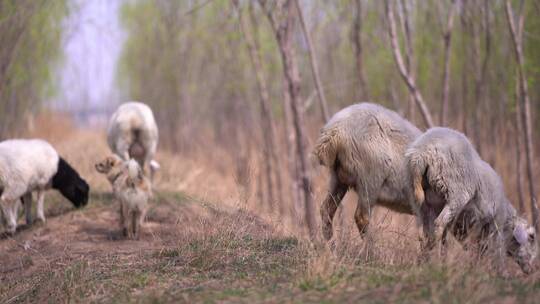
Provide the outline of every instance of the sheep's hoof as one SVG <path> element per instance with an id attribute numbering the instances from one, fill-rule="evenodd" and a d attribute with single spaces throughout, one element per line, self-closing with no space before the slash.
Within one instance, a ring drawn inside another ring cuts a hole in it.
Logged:
<path id="1" fill-rule="evenodd" d="M 323 236 L 326 241 L 329 241 L 333 236 L 333 230 L 332 225 L 327 225 L 329 226 L 324 226 L 322 230 Z"/>
<path id="2" fill-rule="evenodd" d="M 41 218 L 36 218 L 35 220 L 34 218 L 33 224 L 36 225 L 43 224 L 45 223 L 45 219 Z"/>

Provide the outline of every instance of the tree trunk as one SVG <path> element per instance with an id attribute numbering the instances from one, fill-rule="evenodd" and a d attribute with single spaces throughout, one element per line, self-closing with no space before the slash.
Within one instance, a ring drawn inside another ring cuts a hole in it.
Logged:
<path id="1" fill-rule="evenodd" d="M 515 126 L 516 160 L 516 185 L 518 193 L 518 208 L 521 214 L 525 211 L 524 203 L 523 186 L 522 153 L 523 155 L 522 148 L 523 145 L 522 140 L 522 134 L 521 111 L 520 98 L 521 100 L 520 87 L 520 82 L 516 80 L 516 91 Z"/>
<path id="2" fill-rule="evenodd" d="M 329 113 L 326 99 L 319 73 L 318 66 L 315 49 L 314 49 L 311 37 L 304 18 L 303 12 L 299 3 L 299 0 L 293 0 L 297 10 L 302 30 L 308 47 L 308 51 L 313 78 L 319 101 L 323 123 L 327 122 L 329 118 Z"/>
<path id="3" fill-rule="evenodd" d="M 369 91 L 368 91 L 366 79 L 364 71 L 363 50 L 361 37 L 362 27 L 362 0 L 355 0 L 354 20 L 351 33 L 351 37 L 354 47 L 356 65 L 356 69 L 358 80 L 359 97 L 365 101 L 369 101 Z"/>
<path id="4" fill-rule="evenodd" d="M 414 56 L 412 44 L 412 33 L 411 26 L 409 20 L 409 14 L 407 6 L 405 0 L 401 0 L 399 3 L 401 8 L 401 14 L 398 14 L 399 22 L 401 26 L 402 32 L 404 38 L 405 50 L 405 68 L 411 79 L 415 82 L 415 77 L 414 64 L 413 62 Z M 415 99 L 414 94 L 410 93 L 407 105 L 407 115 L 410 120 L 414 122 L 415 120 Z"/>
<path id="5" fill-rule="evenodd" d="M 260 104 L 261 128 L 261 134 L 264 141 L 264 145 L 265 164 L 269 196 L 271 205 L 277 203 L 280 214 L 283 214 L 282 205 L 283 207 L 283 198 L 281 176 L 279 173 L 279 163 L 276 151 L 275 128 L 272 112 L 270 108 L 270 100 L 266 80 L 263 73 L 263 67 L 258 48 L 254 38 L 252 34 L 249 30 L 249 25 L 247 20 L 238 5 L 237 1 L 233 1 L 238 13 L 239 23 L 240 29 L 246 42 L 246 45 L 249 52 L 250 58 L 254 71 L 258 88 Z M 276 196 L 278 201 L 274 200 L 272 177 L 274 176 L 276 184 Z"/>
<path id="6" fill-rule="evenodd" d="M 454 23 L 454 18 L 455 12 L 459 3 L 459 0 L 452 0 L 452 5 L 448 14 L 445 31 L 443 35 L 444 47 L 444 65 L 442 81 L 443 82 L 442 97 L 441 101 L 440 118 L 440 125 L 442 126 L 446 125 L 447 121 L 448 103 L 448 99 L 450 87 L 449 83 L 450 75 L 451 40 L 453 27 Z"/>
<path id="7" fill-rule="evenodd" d="M 385 0 L 385 5 L 386 13 L 389 24 L 389 33 L 391 45 L 395 61 L 401 76 L 408 88 L 410 92 L 413 96 L 416 103 L 421 113 L 425 123 L 428 128 L 430 128 L 434 126 L 430 113 L 426 105 L 420 92 L 416 86 L 415 80 L 407 70 L 403 61 L 396 33 L 396 28 L 393 10 L 389 2 L 391 0 Z"/>
<path id="8" fill-rule="evenodd" d="M 278 3 L 271 11 L 267 10 L 267 15 L 272 25 L 280 52 L 284 75 L 286 80 L 290 98 L 290 107 L 295 135 L 298 165 L 303 194 L 303 198 L 305 218 L 311 240 L 316 237 L 313 209 L 313 202 L 311 192 L 311 182 L 308 175 L 308 169 L 306 153 L 306 144 L 303 126 L 303 119 L 300 108 L 300 76 L 292 43 L 294 25 L 295 23 L 294 13 L 295 7 L 293 0 L 285 0 Z M 260 0 L 261 4 L 264 8 L 264 1 Z"/>
<path id="9" fill-rule="evenodd" d="M 509 0 L 506 0 L 505 6 L 505 10 L 513 43 L 514 52 L 518 68 L 518 77 L 520 85 L 521 118 L 524 136 L 526 159 L 526 165 L 530 198 L 530 202 L 532 214 L 532 222 L 537 232 L 539 227 L 538 218 L 539 212 L 536 203 L 536 193 L 534 176 L 533 171 L 533 153 L 532 130 L 530 114 L 530 102 L 528 90 L 527 78 L 524 66 L 523 49 L 522 51 L 523 39 L 523 34 L 524 15 L 522 9 L 519 13 L 518 18 L 518 29 L 516 30 L 513 11 Z"/>

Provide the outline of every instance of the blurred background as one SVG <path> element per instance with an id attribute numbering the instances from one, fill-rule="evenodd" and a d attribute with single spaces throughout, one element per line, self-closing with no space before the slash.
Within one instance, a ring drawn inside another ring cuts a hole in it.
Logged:
<path id="1" fill-rule="evenodd" d="M 423 129 L 436 125 L 450 126 L 467 134 L 483 157 L 502 175 L 507 191 L 515 206 L 523 212 L 534 212 L 536 187 L 539 124 L 536 119 L 540 103 L 540 1 L 464 0 L 395 0 L 379 1 L 357 0 L 124 0 L 0 0 L 0 135 L 2 139 L 32 134 L 47 137 L 70 128 L 102 133 L 108 117 L 121 101 L 140 100 L 153 108 L 160 130 L 160 150 L 180 157 L 177 161 L 193 161 L 192 171 L 202 166 L 231 180 L 240 201 L 278 217 L 312 217 L 326 189 L 326 174 L 311 163 L 309 153 L 320 129 L 331 114 L 346 106 L 361 101 L 377 102 L 396 111 Z M 202 188 L 205 182 L 203 173 L 194 178 Z M 164 184 L 171 177 L 164 173 L 161 178 Z"/>

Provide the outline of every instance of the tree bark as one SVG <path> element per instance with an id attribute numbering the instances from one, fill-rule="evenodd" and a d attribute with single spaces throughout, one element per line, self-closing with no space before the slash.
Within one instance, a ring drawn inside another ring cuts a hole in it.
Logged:
<path id="1" fill-rule="evenodd" d="M 414 64 L 413 60 L 414 58 L 414 54 L 412 44 L 412 33 L 411 26 L 409 20 L 409 14 L 407 6 L 405 0 L 400 0 L 401 14 L 398 14 L 399 22 L 401 26 L 402 32 L 404 38 L 405 50 L 405 68 L 411 79 L 415 81 L 415 77 Z M 407 106 L 407 115 L 410 120 L 413 121 L 415 120 L 415 98 L 413 93 L 409 93 L 409 98 Z"/>
<path id="2" fill-rule="evenodd" d="M 308 47 L 308 51 L 313 78 L 319 101 L 322 117 L 323 124 L 327 122 L 329 118 L 329 113 L 326 99 L 324 91 L 319 74 L 318 65 L 316 57 L 316 53 L 312 41 L 311 36 L 308 30 L 304 17 L 303 12 L 298 0 L 294 0 L 294 3 L 297 9 L 298 14 L 302 30 Z"/>
<path id="3" fill-rule="evenodd" d="M 351 34 L 351 38 L 353 43 L 355 55 L 356 66 L 356 70 L 358 79 L 359 97 L 363 100 L 369 100 L 369 92 L 367 87 L 367 83 L 364 71 L 363 51 L 363 47 L 361 38 L 362 26 L 362 0 L 355 0 L 354 19 Z"/>
<path id="4" fill-rule="evenodd" d="M 311 182 L 308 175 L 308 171 L 307 158 L 305 153 L 306 149 L 306 144 L 303 126 L 303 119 L 300 109 L 300 76 L 292 43 L 293 33 L 295 22 L 294 14 L 295 8 L 292 0 L 279 1 L 272 10 L 266 8 L 264 0 L 259 0 L 262 6 L 266 11 L 268 18 L 271 22 L 280 52 L 284 75 L 286 80 L 290 98 L 290 107 L 295 134 L 297 158 L 298 162 L 300 179 L 302 187 L 305 219 L 311 240 L 316 237 L 313 207 L 313 201 L 311 193 Z"/>
<path id="5" fill-rule="evenodd" d="M 524 63 L 523 48 L 523 35 L 524 13 L 520 10 L 518 17 L 518 28 L 516 29 L 512 7 L 510 1 L 506 0 L 505 5 L 505 10 L 510 32 L 512 39 L 514 52 L 518 70 L 518 77 L 520 84 L 521 119 L 524 135 L 526 162 L 530 199 L 530 203 L 532 214 L 532 219 L 533 225 L 537 232 L 539 227 L 539 212 L 536 203 L 536 193 L 533 169 L 533 151 L 532 130 L 530 114 L 530 103 L 527 80 Z"/>
<path id="6" fill-rule="evenodd" d="M 275 126 L 273 116 L 270 107 L 270 100 L 266 80 L 263 73 L 263 67 L 259 50 L 252 34 L 249 30 L 249 24 L 236 0 L 232 1 L 238 13 L 239 23 L 240 29 L 245 40 L 246 44 L 254 71 L 258 88 L 260 104 L 261 130 L 261 135 L 264 141 L 265 168 L 270 202 L 270 207 L 277 202 L 279 213 L 283 215 L 283 197 L 281 176 L 279 170 L 279 163 L 276 151 Z M 274 177 L 276 184 L 276 195 L 274 198 L 272 178 Z M 279 201 L 274 201 L 276 196 Z"/>
<path id="7" fill-rule="evenodd" d="M 430 113 L 418 88 L 416 87 L 415 80 L 407 70 L 403 61 L 396 33 L 396 28 L 393 10 L 389 2 L 391 0 L 385 0 L 385 5 L 386 13 L 389 24 L 389 32 L 390 40 L 394 58 L 400 74 L 402 78 L 407 86 L 411 94 L 412 94 L 417 105 L 420 110 L 422 116 L 427 127 L 430 128 L 434 126 L 432 118 Z"/>
<path id="8" fill-rule="evenodd" d="M 522 214 L 525 210 L 523 190 L 523 183 L 522 156 L 522 145 L 523 147 L 522 138 L 521 108 L 520 101 L 521 97 L 520 90 L 520 82 L 516 80 L 516 90 L 515 127 L 516 161 L 516 185 L 518 193 L 518 209 Z"/>
<path id="9" fill-rule="evenodd" d="M 442 78 L 443 86 L 441 103 L 440 116 L 440 125 L 442 126 L 446 125 L 447 121 L 448 103 L 448 99 L 450 87 L 449 83 L 450 75 L 451 40 L 454 22 L 454 18 L 455 12 L 459 3 L 459 0 L 452 0 L 452 4 L 448 16 L 446 24 L 446 28 L 443 35 L 444 47 L 444 63 L 443 76 Z"/>

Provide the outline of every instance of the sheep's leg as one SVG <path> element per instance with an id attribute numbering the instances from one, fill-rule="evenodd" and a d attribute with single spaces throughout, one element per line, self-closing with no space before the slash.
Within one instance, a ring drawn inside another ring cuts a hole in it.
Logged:
<path id="1" fill-rule="evenodd" d="M 0 200 L 0 204 L 3 213 L 6 226 L 6 232 L 11 235 L 12 235 L 16 232 L 17 220 L 18 211 L 19 199 L 12 200 L 2 197 Z"/>
<path id="2" fill-rule="evenodd" d="M 140 225 L 143 225 L 144 224 L 147 211 L 146 207 L 145 209 L 142 210 L 141 213 L 139 220 L 140 220 Z"/>
<path id="3" fill-rule="evenodd" d="M 422 223 L 423 238 L 421 238 L 421 249 L 423 254 L 427 253 L 433 249 L 435 245 L 435 220 L 437 216 L 435 210 L 427 204 L 423 203 L 421 206 L 420 211 L 421 215 Z"/>
<path id="4" fill-rule="evenodd" d="M 128 160 L 130 159 L 129 154 L 130 142 L 131 134 L 128 133 L 130 132 L 123 132 L 116 142 L 116 150 L 119 156 L 123 158 L 124 160 Z"/>
<path id="5" fill-rule="evenodd" d="M 320 208 L 320 212 L 322 220 L 322 229 L 323 235 L 326 240 L 330 240 L 333 236 L 333 232 L 332 221 L 337 209 L 346 193 L 348 189 L 346 185 L 339 183 L 333 175 L 330 182 L 330 188 L 328 193 Z"/>
<path id="6" fill-rule="evenodd" d="M 359 200 L 357 206 L 354 217 L 356 225 L 361 235 L 364 236 L 367 232 L 367 230 L 370 218 L 371 213 L 370 210 L 370 205 L 363 202 Z"/>
<path id="7" fill-rule="evenodd" d="M 139 239 L 140 226 L 141 218 L 140 218 L 142 214 L 141 213 L 140 211 L 134 211 L 132 214 L 132 221 L 133 233 L 134 239 Z"/>
<path id="8" fill-rule="evenodd" d="M 121 206 L 121 220 L 123 231 L 123 236 L 127 238 L 131 238 L 131 234 L 130 219 L 130 214 L 128 206 L 125 205 L 127 204 L 122 203 Z"/>
<path id="9" fill-rule="evenodd" d="M 363 237 L 367 234 L 368 226 L 370 220 L 371 214 L 371 208 L 372 204 L 375 204 L 377 197 L 379 193 L 374 189 L 380 189 L 380 185 L 382 185 L 382 180 L 380 183 L 373 181 L 367 185 L 362 182 L 358 182 L 355 189 L 358 196 L 358 200 L 357 207 L 354 218 L 358 229 L 360 233 Z"/>
<path id="10" fill-rule="evenodd" d="M 122 229 L 122 233 L 124 237 L 128 237 L 127 236 L 128 231 L 127 231 L 125 223 L 126 221 L 126 215 L 124 209 L 125 209 L 123 203 L 120 203 L 119 213 L 120 219 L 120 228 Z"/>
<path id="11" fill-rule="evenodd" d="M 37 195 L 37 219 L 43 222 L 45 222 L 44 207 L 44 200 L 45 192 L 41 190 L 38 190 Z"/>
<path id="12" fill-rule="evenodd" d="M 31 211 L 32 201 L 32 196 L 31 192 L 29 192 L 24 195 L 23 195 L 22 199 L 25 212 L 25 217 L 27 226 L 32 224 L 32 215 Z"/>
<path id="13" fill-rule="evenodd" d="M 132 219 L 134 215 L 132 211 L 131 211 L 127 213 L 127 216 L 125 220 L 125 225 L 127 232 L 127 238 L 129 239 L 133 239 L 133 221 Z"/>

